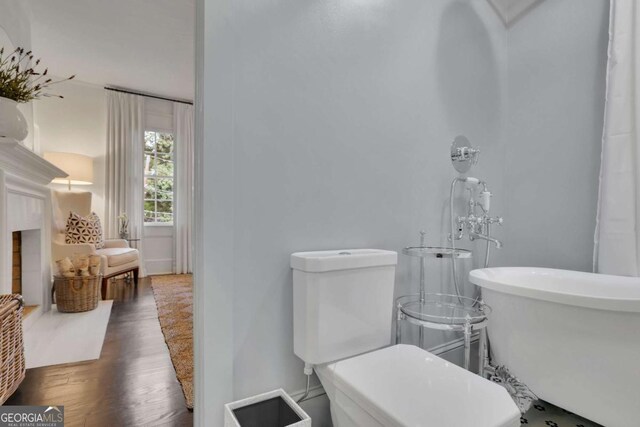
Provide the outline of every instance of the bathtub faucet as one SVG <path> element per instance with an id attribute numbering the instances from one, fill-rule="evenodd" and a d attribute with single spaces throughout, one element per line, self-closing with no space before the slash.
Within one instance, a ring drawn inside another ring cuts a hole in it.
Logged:
<path id="1" fill-rule="evenodd" d="M 477 178 L 469 177 L 464 178 L 456 177 L 452 183 L 450 196 L 453 201 L 453 196 L 456 183 L 461 182 L 465 184 L 465 188 L 468 192 L 468 196 L 467 203 L 468 207 L 467 216 L 451 217 L 451 226 L 452 232 L 449 237 L 450 240 L 461 240 L 466 229 L 470 240 L 480 239 L 494 243 L 497 249 L 502 248 L 502 242 L 496 239 L 491 236 L 491 228 L 492 224 L 503 225 L 503 217 L 489 217 L 491 193 L 486 182 Z M 453 210 L 453 204 L 451 201 L 451 210 Z"/>
<path id="2" fill-rule="evenodd" d="M 502 247 L 502 243 L 501 241 L 490 236 L 485 235 L 474 232 L 470 232 L 469 235 L 470 240 L 480 239 L 488 241 L 494 243 L 497 249 L 501 249 Z"/>

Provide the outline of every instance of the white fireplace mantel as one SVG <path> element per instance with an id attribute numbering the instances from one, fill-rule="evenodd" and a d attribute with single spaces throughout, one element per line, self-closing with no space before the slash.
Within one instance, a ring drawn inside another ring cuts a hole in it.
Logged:
<path id="1" fill-rule="evenodd" d="M 50 190 L 47 186 L 55 177 L 67 177 L 66 173 L 31 151 L 15 140 L 0 137 L 0 294 L 11 293 L 12 231 L 22 231 L 23 244 L 22 285 L 22 295 L 26 304 L 38 307 L 28 319 L 34 321 L 40 314 L 49 310 L 51 303 L 50 295 L 51 291 L 51 231 L 52 211 Z"/>
<path id="2" fill-rule="evenodd" d="M 42 185 L 48 185 L 55 177 L 66 177 L 67 173 L 63 171 L 25 147 L 17 141 L 11 139 L 0 137 L 0 169 L 6 172 L 31 182 Z"/>

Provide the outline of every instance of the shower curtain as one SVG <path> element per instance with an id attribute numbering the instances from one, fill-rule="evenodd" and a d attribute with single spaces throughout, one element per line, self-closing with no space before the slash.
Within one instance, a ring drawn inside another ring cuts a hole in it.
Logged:
<path id="1" fill-rule="evenodd" d="M 640 114 L 640 7 L 635 0 L 611 0 L 606 100 L 601 163 L 599 196 L 594 251 L 594 272 L 631 276 L 640 276 L 640 136 L 639 132 Z"/>

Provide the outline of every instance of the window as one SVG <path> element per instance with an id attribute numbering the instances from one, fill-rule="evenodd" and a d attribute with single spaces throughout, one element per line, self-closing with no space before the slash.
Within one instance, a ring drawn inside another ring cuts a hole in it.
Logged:
<path id="1" fill-rule="evenodd" d="M 150 131 L 145 131 L 144 162 L 144 224 L 171 224 L 173 219 L 174 164 L 173 160 L 174 136 L 169 133 Z"/>

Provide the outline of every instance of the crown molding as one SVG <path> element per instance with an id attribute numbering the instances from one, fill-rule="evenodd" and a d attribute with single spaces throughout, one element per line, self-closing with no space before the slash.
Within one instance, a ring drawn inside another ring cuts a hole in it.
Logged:
<path id="1" fill-rule="evenodd" d="M 488 0 L 505 25 L 509 27 L 520 18 L 539 3 L 543 0 Z"/>

